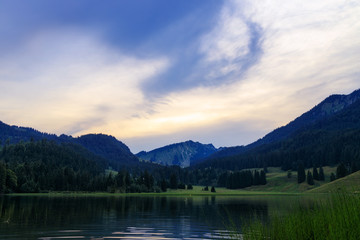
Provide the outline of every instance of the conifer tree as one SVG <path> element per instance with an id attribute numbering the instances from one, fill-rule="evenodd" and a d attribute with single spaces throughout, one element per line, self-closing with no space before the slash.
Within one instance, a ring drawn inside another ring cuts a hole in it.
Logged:
<path id="1" fill-rule="evenodd" d="M 306 179 L 304 166 L 301 162 L 298 166 L 297 175 L 298 173 L 298 183 L 301 183 L 305 181 Z"/>
<path id="2" fill-rule="evenodd" d="M 0 193 L 4 193 L 5 192 L 6 184 L 6 171 L 7 173 L 6 169 L 5 164 L 4 165 L 1 161 L 0 164 Z"/>
<path id="3" fill-rule="evenodd" d="M 351 173 L 353 173 L 357 171 L 358 171 L 358 167 L 357 163 L 353 161 L 351 164 Z"/>
<path id="4" fill-rule="evenodd" d="M 310 171 L 310 169 L 307 173 L 307 183 L 310 185 L 314 185 L 314 180 L 312 175 Z"/>
<path id="5" fill-rule="evenodd" d="M 172 175 L 171 173 L 170 180 L 170 188 L 172 189 L 176 189 L 178 188 L 178 184 L 176 175 L 173 173 Z"/>
<path id="6" fill-rule="evenodd" d="M 331 173 L 330 178 L 330 182 L 334 181 L 336 178 L 335 174 L 333 173 Z"/>
<path id="7" fill-rule="evenodd" d="M 266 175 L 265 171 L 262 170 L 260 173 L 260 184 L 262 185 L 266 185 L 267 184 Z"/>
<path id="8" fill-rule="evenodd" d="M 345 166 L 342 162 L 337 168 L 336 174 L 336 178 L 338 179 L 346 176 L 347 175 L 347 171 Z"/>
<path id="9" fill-rule="evenodd" d="M 253 185 L 260 185 L 260 175 L 258 171 L 256 169 L 254 172 L 254 180 Z"/>
<path id="10" fill-rule="evenodd" d="M 211 188 L 211 192 L 216 192 L 215 187 L 213 185 Z"/>
<path id="11" fill-rule="evenodd" d="M 319 172 L 319 179 L 320 181 L 324 181 L 325 180 L 324 171 L 322 167 L 320 167 Z"/>
<path id="12" fill-rule="evenodd" d="M 316 167 L 313 167 L 313 172 L 312 176 L 313 174 L 313 179 L 315 180 L 319 180 L 319 174 Z"/>
<path id="13" fill-rule="evenodd" d="M 161 184 L 160 188 L 161 186 L 161 191 L 164 192 L 168 191 L 167 190 L 167 184 L 164 178 L 163 180 L 162 178 Z"/>

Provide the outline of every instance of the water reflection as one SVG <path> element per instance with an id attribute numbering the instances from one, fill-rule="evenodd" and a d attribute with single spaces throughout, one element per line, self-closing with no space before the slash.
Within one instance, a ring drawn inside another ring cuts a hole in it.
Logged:
<path id="1" fill-rule="evenodd" d="M 265 221 L 272 212 L 286 211 L 287 206 L 282 199 L 257 197 L 251 198 L 231 197 L 112 197 L 25 197 L 3 196 L 0 200 L 0 239 L 74 239 L 78 238 L 89 239 L 213 239 L 229 237 L 232 233 L 228 231 L 232 225 L 239 231 L 242 222 L 256 215 L 261 216 Z M 290 203 L 295 201 L 285 201 Z"/>

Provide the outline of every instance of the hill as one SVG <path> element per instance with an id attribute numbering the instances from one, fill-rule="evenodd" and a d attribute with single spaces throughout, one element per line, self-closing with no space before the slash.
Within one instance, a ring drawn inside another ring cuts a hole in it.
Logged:
<path id="1" fill-rule="evenodd" d="M 187 167 L 194 164 L 199 162 L 218 150 L 211 144 L 202 144 L 198 142 L 186 141 L 187 142 L 177 143 L 166 146 L 147 152 L 143 151 L 136 154 L 139 158 L 144 160 L 163 165 L 177 165 L 183 167 Z"/>
<path id="2" fill-rule="evenodd" d="M 8 144 L 13 144 L 17 143 L 21 141 L 27 142 L 31 140 L 32 139 L 36 141 L 43 139 L 52 140 L 56 140 L 60 141 L 60 140 L 55 134 L 51 134 L 43 133 L 32 128 L 13 126 L 8 125 L 0 121 L 0 145 L 7 143 Z"/>
<path id="3" fill-rule="evenodd" d="M 131 153 L 130 149 L 123 143 L 115 138 L 115 137 L 103 134 L 88 134 L 75 138 L 70 138 L 70 141 L 78 144 L 84 147 L 91 152 L 108 160 L 111 166 L 115 169 L 119 169 L 123 166 L 129 166 L 140 163 L 138 159 L 135 155 Z"/>
<path id="4" fill-rule="evenodd" d="M 13 126 L 8 125 L 0 121 L 0 144 L 16 144 L 20 142 L 39 141 L 44 139 L 53 141 L 59 144 L 66 143 L 78 144 L 97 155 L 108 160 L 110 164 L 110 166 L 117 170 L 122 166 L 130 166 L 139 163 L 138 159 L 130 150 L 126 145 L 112 136 L 101 134 L 89 134 L 74 138 L 72 136 L 64 135 L 58 136 L 54 134 L 43 133 L 32 128 Z"/>
<path id="5" fill-rule="evenodd" d="M 312 189 L 306 192 L 313 193 L 322 193 L 337 192 L 342 191 L 351 192 L 355 192 L 359 193 L 360 191 L 360 171 L 351 174 L 343 178 L 338 179 L 332 182 L 330 182 L 319 187 Z"/>
<path id="6" fill-rule="evenodd" d="M 0 193 L 4 192 L 5 185 L 7 186 L 6 191 L 25 192 L 29 192 L 69 190 L 93 190 L 96 186 L 97 176 L 104 174 L 105 170 L 108 166 L 106 160 L 88 151 L 81 146 L 70 143 L 64 143 L 58 144 L 53 141 L 42 140 L 40 141 L 21 142 L 16 144 L 6 145 L 0 150 Z"/>

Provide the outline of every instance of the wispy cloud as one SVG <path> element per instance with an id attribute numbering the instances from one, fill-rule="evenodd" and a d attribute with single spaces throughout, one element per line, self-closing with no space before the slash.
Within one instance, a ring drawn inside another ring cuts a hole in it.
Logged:
<path id="1" fill-rule="evenodd" d="M 144 101 L 143 95 L 139 87 L 142 82 L 164 70 L 167 66 L 167 60 L 163 57 L 148 59 L 142 59 L 122 54 L 104 45 L 95 34 L 65 29 L 54 31 L 44 32 L 29 39 L 28 44 L 21 48 L 9 58 L 0 59 L 0 85 L 4 92 L 0 95 L 1 114 L 3 121 L 7 121 L 21 125 L 32 126 L 42 130 L 50 132 L 75 134 L 94 129 L 98 131 L 110 121 L 120 122 L 139 111 L 139 107 Z M 90 119 L 95 119 L 90 125 Z"/>
<path id="2" fill-rule="evenodd" d="M 172 93 L 164 97 L 169 104 L 156 106 L 156 113 L 147 119 L 147 131 L 138 129 L 138 136 L 146 132 L 150 134 L 158 133 L 183 135 L 179 140 L 185 139 L 183 132 L 187 132 L 187 138 L 199 139 L 201 135 L 195 128 L 214 133 L 209 139 L 218 146 L 231 142 L 235 145 L 250 143 L 269 131 L 287 123 L 300 114 L 308 110 L 324 98 L 333 93 L 348 93 L 360 87 L 360 41 L 360 7 L 358 3 L 347 1 L 247 1 L 227 1 L 213 30 L 203 36 L 199 50 L 204 56 L 202 64 L 208 71 L 207 77 L 209 81 L 221 80 L 217 84 L 206 86 L 199 86 L 191 89 Z M 247 23 L 251 22 L 260 29 L 258 50 L 262 52 L 258 59 L 243 74 L 242 62 L 236 60 L 247 58 L 251 62 L 251 29 Z M 230 122 L 233 129 L 224 129 L 220 138 L 218 132 L 209 130 Z M 245 134 L 233 135 L 234 129 Z M 237 74 L 227 74 L 232 71 Z M 139 121 L 138 126 L 143 126 Z"/>

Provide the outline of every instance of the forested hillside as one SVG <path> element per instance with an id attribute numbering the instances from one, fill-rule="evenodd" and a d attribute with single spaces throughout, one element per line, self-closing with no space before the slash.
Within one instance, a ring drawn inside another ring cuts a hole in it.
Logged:
<path id="1" fill-rule="evenodd" d="M 246 146 L 230 147 L 224 149 L 210 156 L 209 158 L 218 158 L 236 155 L 245 152 L 261 145 L 275 143 L 280 141 L 285 140 L 293 134 L 298 131 L 303 131 L 306 127 L 310 127 L 314 124 L 323 120 L 325 120 L 335 115 L 343 110 L 345 110 L 360 99 L 360 90 L 357 90 L 352 93 L 348 95 L 332 95 L 327 98 L 313 108 L 309 111 L 303 114 L 285 126 L 279 128 L 274 130 L 266 135 L 262 138 Z M 345 124 L 340 122 L 332 122 L 336 129 Z M 350 128 L 353 125 L 344 125 Z"/>
<path id="2" fill-rule="evenodd" d="M 65 143 L 79 144 L 91 152 L 107 160 L 113 169 L 118 170 L 125 166 L 131 166 L 135 165 L 139 162 L 137 157 L 131 153 L 130 149 L 123 143 L 115 138 L 115 137 L 103 134 L 89 134 L 74 138 L 70 136 L 62 134 L 63 135 L 58 136 L 54 134 L 43 133 L 34 129 L 15 126 L 10 126 L 0 121 L 0 145 L 7 144 L 16 144 L 20 142 L 39 141 L 44 139 L 53 141 L 60 144 Z"/>
<path id="3" fill-rule="evenodd" d="M 106 160 L 95 155 L 78 145 L 66 143 L 58 144 L 52 141 L 44 140 L 40 141 L 32 141 L 25 143 L 21 142 L 14 145 L 4 145 L 0 152 L 0 162 L 1 166 L 0 183 L 3 193 L 4 191 L 4 180 L 8 191 L 21 192 L 38 192 L 44 190 L 92 190 L 97 188 L 97 177 L 104 173 L 108 165 Z"/>
<path id="4" fill-rule="evenodd" d="M 198 165 L 199 168 L 210 167 L 226 169 L 242 169 L 255 167 L 274 166 L 281 166 L 284 170 L 291 169 L 296 169 L 299 163 L 303 163 L 305 167 L 332 165 L 342 162 L 349 168 L 358 169 L 360 164 L 360 101 L 356 101 L 347 107 L 331 115 L 299 129 L 283 140 L 272 143 L 264 144 L 239 154 L 231 156 L 216 158 Z"/>

